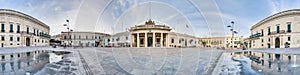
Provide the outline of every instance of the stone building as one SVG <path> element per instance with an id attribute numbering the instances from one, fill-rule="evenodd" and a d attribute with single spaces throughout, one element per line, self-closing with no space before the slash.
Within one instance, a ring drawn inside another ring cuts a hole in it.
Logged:
<path id="1" fill-rule="evenodd" d="M 71 46 L 82 46 L 86 47 L 93 46 L 103 46 L 103 43 L 102 45 L 103 40 L 102 39 L 107 36 L 110 36 L 107 34 L 96 32 L 83 32 L 75 31 L 73 32 L 61 32 L 61 41 L 62 43 L 60 44 Z"/>
<path id="2" fill-rule="evenodd" d="M 30 16 L 20 12 L 12 10 L 6 9 L 0 9 L 0 29 L 1 27 L 0 36 L 0 47 L 11 47 L 30 46 L 45 46 L 49 45 L 49 41 L 50 37 L 49 33 L 50 29 L 49 26 L 48 26 L 42 22 Z"/>
<path id="3" fill-rule="evenodd" d="M 172 28 L 166 25 L 156 25 L 155 22 L 150 19 L 151 20 L 146 21 L 145 24 L 141 25 L 135 25 L 135 26 L 130 28 L 129 31 L 117 33 L 118 34 L 111 35 L 111 37 L 107 37 L 105 40 L 105 45 L 109 46 L 113 46 L 132 47 L 193 47 L 197 46 L 198 42 L 197 37 L 185 34 L 171 32 Z"/>
<path id="4" fill-rule="evenodd" d="M 292 9 L 294 10 L 289 10 L 277 13 L 264 19 L 253 26 L 252 25 L 251 29 L 250 44 L 252 44 L 248 47 L 253 48 L 291 48 L 300 47 L 300 29 L 296 29 L 299 28 L 300 28 L 300 9 Z"/>
<path id="5" fill-rule="evenodd" d="M 242 43 L 243 39 L 244 38 L 240 38 L 236 36 L 235 35 L 232 39 L 232 36 L 227 36 L 223 37 L 211 37 L 203 38 L 199 38 L 199 46 L 204 47 L 208 47 L 219 48 L 223 48 L 228 49 L 233 48 L 238 49 L 236 48 L 241 48 Z"/>

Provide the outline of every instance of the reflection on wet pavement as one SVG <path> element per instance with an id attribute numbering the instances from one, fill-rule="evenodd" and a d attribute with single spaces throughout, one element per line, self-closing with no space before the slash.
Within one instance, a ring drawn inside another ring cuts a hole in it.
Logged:
<path id="1" fill-rule="evenodd" d="M 251 69 L 255 71 L 260 74 L 265 75 L 283 75 L 281 74 L 290 75 L 297 75 L 297 71 L 298 73 L 300 70 L 298 65 L 300 64 L 299 58 L 296 57 L 300 55 L 286 54 L 279 54 L 265 53 L 259 52 L 245 51 L 247 52 L 242 52 L 228 53 L 228 55 L 229 55 L 233 54 L 231 55 L 235 58 L 240 58 L 245 57 L 250 59 L 251 61 Z M 245 73 L 248 73 L 244 71 L 249 71 L 247 70 L 241 70 Z"/>
<path id="2" fill-rule="evenodd" d="M 46 51 L 41 50 L 41 51 L 28 52 L 24 53 L 6 54 L 2 54 L 0 55 L 1 57 L 0 65 L 1 67 L 0 73 L 6 75 L 24 75 L 26 72 L 31 73 L 35 73 L 40 70 L 40 69 L 44 67 L 44 65 L 48 63 L 49 62 L 48 58 L 49 56 Z"/>

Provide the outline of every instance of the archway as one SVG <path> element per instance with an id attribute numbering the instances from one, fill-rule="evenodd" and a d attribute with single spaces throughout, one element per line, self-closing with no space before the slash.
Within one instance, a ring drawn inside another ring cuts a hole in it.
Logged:
<path id="1" fill-rule="evenodd" d="M 148 37 L 147 40 L 148 38 L 147 42 L 148 40 L 148 47 L 151 47 L 153 43 L 152 40 L 153 42 L 152 37 Z"/>
<path id="2" fill-rule="evenodd" d="M 275 48 L 280 48 L 280 39 L 277 37 L 275 40 Z"/>
<path id="3" fill-rule="evenodd" d="M 30 38 L 28 36 L 26 39 L 26 46 L 30 46 Z"/>

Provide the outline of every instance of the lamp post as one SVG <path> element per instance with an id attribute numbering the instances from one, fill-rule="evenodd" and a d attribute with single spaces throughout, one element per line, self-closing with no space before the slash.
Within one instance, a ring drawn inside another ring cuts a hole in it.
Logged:
<path id="1" fill-rule="evenodd" d="M 231 49 L 233 50 L 234 43 L 233 38 L 234 38 L 234 34 L 238 33 L 236 32 L 238 31 L 234 31 L 234 21 L 231 21 L 231 25 L 226 26 L 232 29 L 229 30 L 232 32 L 231 41 Z"/>
<path id="2" fill-rule="evenodd" d="M 69 26 L 69 20 L 68 19 L 66 20 L 67 24 L 62 25 L 65 26 L 67 26 L 68 33 L 66 34 L 68 35 L 67 44 L 70 45 L 71 36 L 70 35 L 70 31 L 74 31 L 70 29 Z"/>

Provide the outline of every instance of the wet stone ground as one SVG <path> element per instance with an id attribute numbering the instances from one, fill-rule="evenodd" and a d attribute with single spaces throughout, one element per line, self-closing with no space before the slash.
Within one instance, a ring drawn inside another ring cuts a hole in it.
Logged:
<path id="1" fill-rule="evenodd" d="M 36 75 L 43 75 L 47 74 L 52 75 L 79 75 L 78 70 L 78 65 L 75 64 L 75 62 L 68 58 L 63 58 L 65 59 L 60 60 L 62 61 L 50 63 L 45 66 L 40 72 L 36 73 Z"/>
<path id="2" fill-rule="evenodd" d="M 84 48 L 82 49 L 78 49 L 78 50 L 87 63 L 87 64 L 94 75 L 99 75 L 103 74 L 108 75 L 176 75 L 174 74 L 182 75 L 184 74 L 193 75 L 210 74 L 215 66 L 219 57 L 222 53 L 223 51 L 219 50 L 215 50 L 200 48 L 181 48 L 183 49 L 177 48 L 157 48 L 153 49 L 141 48 L 112 48 Z"/>

